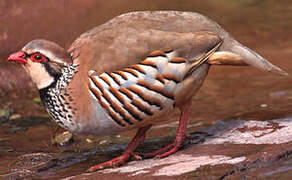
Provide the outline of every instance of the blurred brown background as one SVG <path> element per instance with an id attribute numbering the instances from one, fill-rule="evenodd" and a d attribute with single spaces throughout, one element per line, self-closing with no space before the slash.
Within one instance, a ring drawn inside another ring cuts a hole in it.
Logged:
<path id="1" fill-rule="evenodd" d="M 122 0 L 112 0 L 108 1 L 102 0 L 52 0 L 48 1 L 32 0 L 22 1 L 24 0 L 0 0 L 0 55 L 4 57 L 20 48 L 27 42 L 36 38 L 42 38 L 54 41 L 67 48 L 79 34 L 97 25 L 101 24 L 115 16 L 126 12 L 142 10 L 175 10 L 200 12 L 212 18 L 237 37 L 244 41 L 244 37 L 241 37 L 243 31 L 245 35 L 252 33 L 258 36 L 263 36 L 263 39 L 269 37 L 269 34 L 277 32 L 279 37 L 272 41 L 283 40 L 287 38 L 281 34 L 291 28 L 291 24 L 286 23 L 292 21 L 291 16 L 292 9 L 290 0 L 281 0 L 281 2 L 274 0 L 239 0 L 235 1 L 229 0 L 186 0 L 182 1 L 178 0 Z"/>

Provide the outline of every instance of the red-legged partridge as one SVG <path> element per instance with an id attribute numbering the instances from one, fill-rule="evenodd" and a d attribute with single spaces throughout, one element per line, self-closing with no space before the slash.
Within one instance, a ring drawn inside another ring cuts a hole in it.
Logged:
<path id="1" fill-rule="evenodd" d="M 208 72 L 210 64 L 250 65 L 263 70 L 282 74 L 286 73 L 246 47 L 236 41 L 216 23 L 204 16 L 197 13 L 189 12 L 160 11 L 156 12 L 135 12 L 121 15 L 82 34 L 71 46 L 68 51 L 56 44 L 45 40 L 34 40 L 25 45 L 22 50 L 9 56 L 8 61 L 15 61 L 21 63 L 39 90 L 40 96 L 48 112 L 59 125 L 75 133 L 102 135 L 112 134 L 138 127 L 137 133 L 122 155 L 110 161 L 91 167 L 90 171 L 123 164 L 131 157 L 140 158 L 134 152 L 138 145 L 144 140 L 146 131 L 155 123 L 160 121 L 175 108 L 180 108 L 181 114 L 175 142 L 148 155 L 163 157 L 167 156 L 177 151 L 186 137 L 185 133 L 189 120 L 192 97 L 202 84 Z"/>

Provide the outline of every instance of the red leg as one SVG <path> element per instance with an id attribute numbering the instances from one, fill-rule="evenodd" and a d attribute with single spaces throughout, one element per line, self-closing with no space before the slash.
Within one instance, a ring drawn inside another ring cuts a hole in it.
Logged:
<path id="1" fill-rule="evenodd" d="M 179 122 L 179 126 L 177 132 L 175 142 L 164 147 L 156 151 L 149 153 L 144 154 L 145 157 L 148 157 L 155 156 L 159 158 L 162 158 L 170 155 L 174 153 L 179 150 L 184 140 L 189 138 L 190 137 L 186 135 L 186 130 L 187 126 L 189 123 L 189 119 L 191 106 L 191 102 L 188 102 L 183 106 L 181 110 L 181 114 Z"/>
<path id="2" fill-rule="evenodd" d="M 148 131 L 152 125 L 148 125 L 141 128 L 139 128 L 135 136 L 128 145 L 124 152 L 123 151 L 122 155 L 113 159 L 97 165 L 93 166 L 87 170 L 89 171 L 87 172 L 92 172 L 103 169 L 111 167 L 116 167 L 126 163 L 130 158 L 132 156 L 138 160 L 141 160 L 141 157 L 135 154 L 134 152 L 140 143 L 144 141 L 147 129 Z"/>
<path id="3" fill-rule="evenodd" d="M 173 147 L 173 143 L 169 144 L 160 149 L 157 150 L 152 152 L 143 154 L 143 156 L 141 157 L 146 158 L 153 157 L 165 152 L 171 148 Z"/>
<path id="4" fill-rule="evenodd" d="M 194 138 L 190 135 L 185 134 L 185 139 L 186 139 L 190 140 Z"/>

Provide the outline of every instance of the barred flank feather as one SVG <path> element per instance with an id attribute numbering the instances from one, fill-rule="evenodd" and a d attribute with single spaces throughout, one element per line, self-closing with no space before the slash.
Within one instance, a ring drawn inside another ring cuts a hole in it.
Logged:
<path id="1" fill-rule="evenodd" d="M 187 74 L 198 66 L 205 62 L 213 51 L 211 51 L 203 57 L 196 61 L 189 62 L 185 59 L 180 57 L 175 57 L 177 53 L 173 50 L 167 51 L 154 51 L 144 60 L 138 64 L 132 65 L 126 68 L 110 73 L 103 73 L 98 76 L 96 75 L 89 75 L 89 87 L 90 93 L 100 104 L 105 110 L 111 118 L 118 126 L 123 127 L 134 125 L 141 121 L 152 118 L 157 115 L 175 107 L 174 104 L 174 94 L 177 88 L 184 79 Z"/>

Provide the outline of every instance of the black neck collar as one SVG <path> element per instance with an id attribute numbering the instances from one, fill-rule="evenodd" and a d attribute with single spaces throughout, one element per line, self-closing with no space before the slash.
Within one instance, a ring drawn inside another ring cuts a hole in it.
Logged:
<path id="1" fill-rule="evenodd" d="M 57 82 L 56 78 L 50 85 L 44 88 L 40 89 L 39 90 L 40 97 L 43 102 L 44 102 L 47 97 L 48 97 L 48 93 L 49 89 L 57 87 L 56 86 Z"/>

